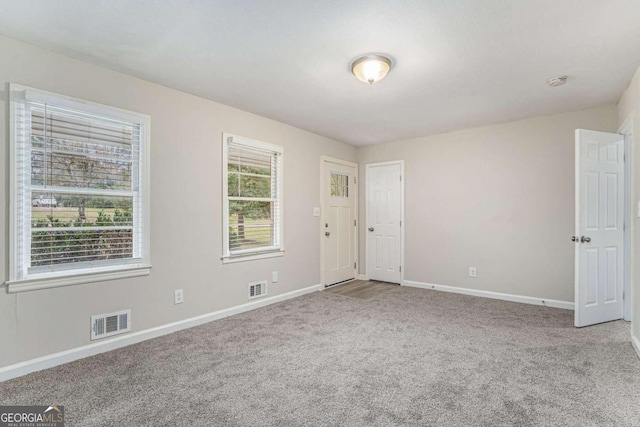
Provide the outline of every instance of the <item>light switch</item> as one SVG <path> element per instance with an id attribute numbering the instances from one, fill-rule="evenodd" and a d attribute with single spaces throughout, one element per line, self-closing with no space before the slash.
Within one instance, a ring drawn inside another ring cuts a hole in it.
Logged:
<path id="1" fill-rule="evenodd" d="M 320 215 L 320 207 L 314 207 L 313 210 L 313 216 L 315 217 L 319 217 Z"/>

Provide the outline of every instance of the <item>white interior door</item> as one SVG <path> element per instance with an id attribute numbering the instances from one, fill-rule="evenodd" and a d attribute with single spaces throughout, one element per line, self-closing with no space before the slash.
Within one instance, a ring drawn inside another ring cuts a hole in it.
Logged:
<path id="1" fill-rule="evenodd" d="M 356 220 L 357 186 L 356 182 L 357 166 L 346 162 L 336 162 L 323 160 L 322 181 L 323 205 L 322 225 L 324 284 L 329 285 L 356 278 Z"/>
<path id="2" fill-rule="evenodd" d="M 575 271 L 575 326 L 580 327 L 623 318 L 624 244 L 624 137 L 620 135 L 579 129 L 576 133 L 576 234 L 572 239 L 576 244 Z"/>
<path id="3" fill-rule="evenodd" d="M 367 164 L 366 200 L 367 210 L 367 241 L 366 245 L 367 275 L 370 280 L 377 280 L 395 283 L 401 283 L 402 240 L 401 225 L 403 209 L 402 185 L 402 162 Z"/>

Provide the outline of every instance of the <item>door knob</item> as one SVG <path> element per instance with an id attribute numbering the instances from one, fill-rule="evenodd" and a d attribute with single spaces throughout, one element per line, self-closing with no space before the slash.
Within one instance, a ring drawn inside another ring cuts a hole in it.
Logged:
<path id="1" fill-rule="evenodd" d="M 591 242 L 591 238 L 590 237 L 582 236 L 580 240 L 583 243 L 587 242 L 585 243 Z"/>
<path id="2" fill-rule="evenodd" d="M 571 239 L 572 242 L 578 242 L 579 240 L 580 239 L 576 236 L 572 236 Z"/>
<path id="3" fill-rule="evenodd" d="M 373 232 L 374 230 L 374 228 L 373 227 L 369 227 L 368 230 L 368 231 Z"/>
<path id="4" fill-rule="evenodd" d="M 331 233 L 327 231 L 326 233 L 325 231 L 325 236 L 328 237 L 329 237 Z"/>

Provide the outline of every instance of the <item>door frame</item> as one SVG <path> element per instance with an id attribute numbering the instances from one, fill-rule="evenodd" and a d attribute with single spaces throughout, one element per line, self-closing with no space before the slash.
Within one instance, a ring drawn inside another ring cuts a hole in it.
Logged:
<path id="1" fill-rule="evenodd" d="M 405 169 L 404 160 L 395 160 L 393 161 L 371 163 L 367 163 L 365 167 L 365 222 L 363 226 L 365 230 L 369 223 L 369 204 L 369 170 L 373 167 L 392 165 L 400 165 L 401 172 L 400 199 L 400 219 L 401 223 L 400 238 L 400 285 L 404 285 L 405 270 L 404 265 L 405 267 Z M 369 239 L 369 233 L 365 233 L 365 254 L 364 261 L 366 266 L 365 273 L 368 281 L 369 278 L 370 267 L 367 262 L 368 257 Z"/>
<path id="2" fill-rule="evenodd" d="M 357 163 L 324 155 L 320 156 L 320 174 L 319 179 L 320 201 L 320 211 L 319 234 L 321 243 L 320 248 L 320 258 L 321 280 L 322 290 L 327 286 L 325 274 L 325 239 L 323 238 L 326 219 L 326 215 L 324 195 L 326 182 L 324 182 L 324 168 L 327 163 L 334 163 L 355 168 L 355 177 L 358 178 L 359 171 Z M 359 198 L 358 185 L 357 181 L 353 185 L 353 190 L 354 202 L 355 216 L 357 225 L 354 231 L 354 246 L 355 250 L 354 259 L 356 266 L 354 269 L 354 278 L 358 278 L 358 268 L 357 268 L 359 257 L 358 237 L 359 233 L 358 212 Z"/>
<path id="3" fill-rule="evenodd" d="M 625 177 L 624 208 L 624 221 L 625 225 L 624 236 L 624 292 L 623 319 L 626 321 L 632 321 L 633 315 L 632 292 L 631 287 L 634 275 L 633 257 L 634 249 L 633 235 L 634 223 L 634 215 L 635 209 L 632 205 L 633 185 L 633 152 L 632 141 L 634 133 L 634 124 L 633 120 L 634 112 L 632 112 L 618 129 L 617 133 L 624 135 L 624 153 L 625 157 L 624 172 Z"/>

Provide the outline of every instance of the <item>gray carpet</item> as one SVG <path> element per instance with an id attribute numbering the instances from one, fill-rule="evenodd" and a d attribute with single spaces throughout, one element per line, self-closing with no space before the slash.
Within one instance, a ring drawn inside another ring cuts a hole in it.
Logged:
<path id="1" fill-rule="evenodd" d="M 618 321 L 582 329 L 573 328 L 571 311 L 402 287 L 368 300 L 320 292 L 76 362 L 0 384 L 0 404 L 64 404 L 68 425 L 96 425 L 318 426 L 425 425 L 456 426 L 640 426 L 640 361 L 630 345 L 628 324 Z"/>

